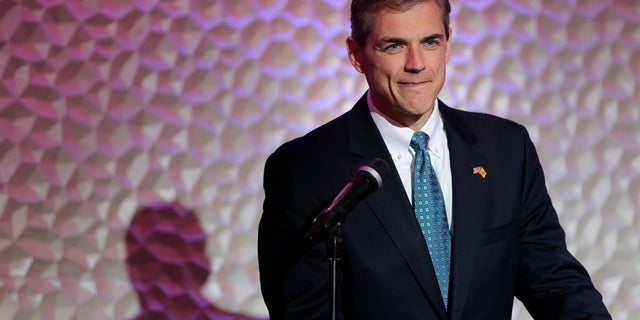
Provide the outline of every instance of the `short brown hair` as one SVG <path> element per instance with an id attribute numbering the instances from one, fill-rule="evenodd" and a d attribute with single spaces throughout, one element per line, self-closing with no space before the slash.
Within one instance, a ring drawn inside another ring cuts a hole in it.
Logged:
<path id="1" fill-rule="evenodd" d="M 372 31 L 374 22 L 373 20 L 374 16 L 379 10 L 384 9 L 402 12 L 409 10 L 419 3 L 435 1 L 440 10 L 443 25 L 446 38 L 449 39 L 450 18 L 451 6 L 449 0 L 352 0 L 351 7 L 351 22 L 352 36 L 360 46 L 364 46 L 368 37 Z"/>

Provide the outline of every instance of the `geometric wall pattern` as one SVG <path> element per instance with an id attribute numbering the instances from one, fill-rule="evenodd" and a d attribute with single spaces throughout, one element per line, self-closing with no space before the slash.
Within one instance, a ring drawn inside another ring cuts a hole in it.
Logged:
<path id="1" fill-rule="evenodd" d="M 256 254 L 256 231 L 262 203 L 262 172 L 265 159 L 281 143 L 301 135 L 347 110 L 366 89 L 366 81 L 349 65 L 343 40 L 349 35 L 348 0 L 172 0 L 68 0 L 3 0 L 0 6 L 0 313 L 3 319 L 126 319 L 140 314 L 141 305 L 127 270 L 126 235 L 136 211 L 157 203 L 177 203 L 195 213 L 203 232 L 210 274 L 201 293 L 220 310 L 260 317 L 267 314 L 259 290 Z M 640 124 L 640 2 L 633 0 L 453 0 L 453 48 L 443 100 L 458 108 L 493 113 L 520 122 L 528 128 L 540 154 L 550 191 L 564 227 L 571 251 L 585 264 L 615 319 L 632 319 L 640 313 Z M 516 304 L 513 319 L 529 319 L 528 313 Z"/>

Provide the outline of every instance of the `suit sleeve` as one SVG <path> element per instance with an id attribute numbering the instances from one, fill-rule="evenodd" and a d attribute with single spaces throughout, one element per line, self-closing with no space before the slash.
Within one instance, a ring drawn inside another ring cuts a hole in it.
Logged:
<path id="1" fill-rule="evenodd" d="M 523 182 L 521 229 L 520 256 L 517 296 L 523 303 L 532 316 L 537 319 L 612 319 L 602 301 L 601 295 L 595 288 L 586 270 L 572 255 L 567 249 L 564 231 L 560 225 L 556 211 L 553 207 L 545 185 L 544 174 L 535 149 L 525 129 L 523 129 L 525 160 Z"/>
<path id="2" fill-rule="evenodd" d="M 329 265 L 325 258 L 325 247 L 323 243 L 316 244 L 310 248 L 301 248 L 299 245 L 304 225 L 318 210 L 321 204 L 301 177 L 302 170 L 285 156 L 276 152 L 269 157 L 265 165 L 264 178 L 265 199 L 258 234 L 258 259 L 262 294 L 272 320 L 285 319 L 327 319 L 329 292 L 328 285 Z"/>

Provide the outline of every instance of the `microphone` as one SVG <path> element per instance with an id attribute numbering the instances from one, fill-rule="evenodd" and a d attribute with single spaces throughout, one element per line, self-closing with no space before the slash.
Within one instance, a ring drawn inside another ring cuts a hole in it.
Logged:
<path id="1" fill-rule="evenodd" d="M 318 214 L 314 219 L 310 227 L 304 236 L 304 240 L 312 240 L 317 236 L 326 231 L 332 230 L 336 225 L 344 219 L 345 215 L 367 196 L 380 188 L 390 168 L 386 161 L 376 157 L 368 166 L 360 167 L 354 177 L 340 192 L 333 200 L 330 205 Z"/>

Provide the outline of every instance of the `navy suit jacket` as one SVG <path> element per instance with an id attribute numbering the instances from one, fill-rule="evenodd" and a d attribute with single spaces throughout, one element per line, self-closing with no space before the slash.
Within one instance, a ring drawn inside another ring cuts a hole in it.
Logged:
<path id="1" fill-rule="evenodd" d="M 347 215 L 342 226 L 344 258 L 340 266 L 339 319 L 510 319 L 514 297 L 519 298 L 536 319 L 611 319 L 585 270 L 567 250 L 563 231 L 549 197 L 537 154 L 524 127 L 511 121 L 489 115 L 452 109 L 439 102 L 450 151 L 453 190 L 452 259 L 448 311 L 444 306 L 426 245 L 390 155 L 368 110 L 365 95 L 350 111 L 304 136 L 284 144 L 269 156 L 265 166 L 264 181 L 265 199 L 258 237 L 258 255 L 262 293 L 272 319 L 328 319 L 330 265 L 325 256 L 326 245 L 320 242 L 304 247 L 299 245 L 301 235 L 311 219 L 321 211 L 353 176 L 356 169 L 376 158 L 383 158 L 392 168 L 381 188 L 369 196 Z M 478 173 L 482 167 L 487 175 Z"/>

